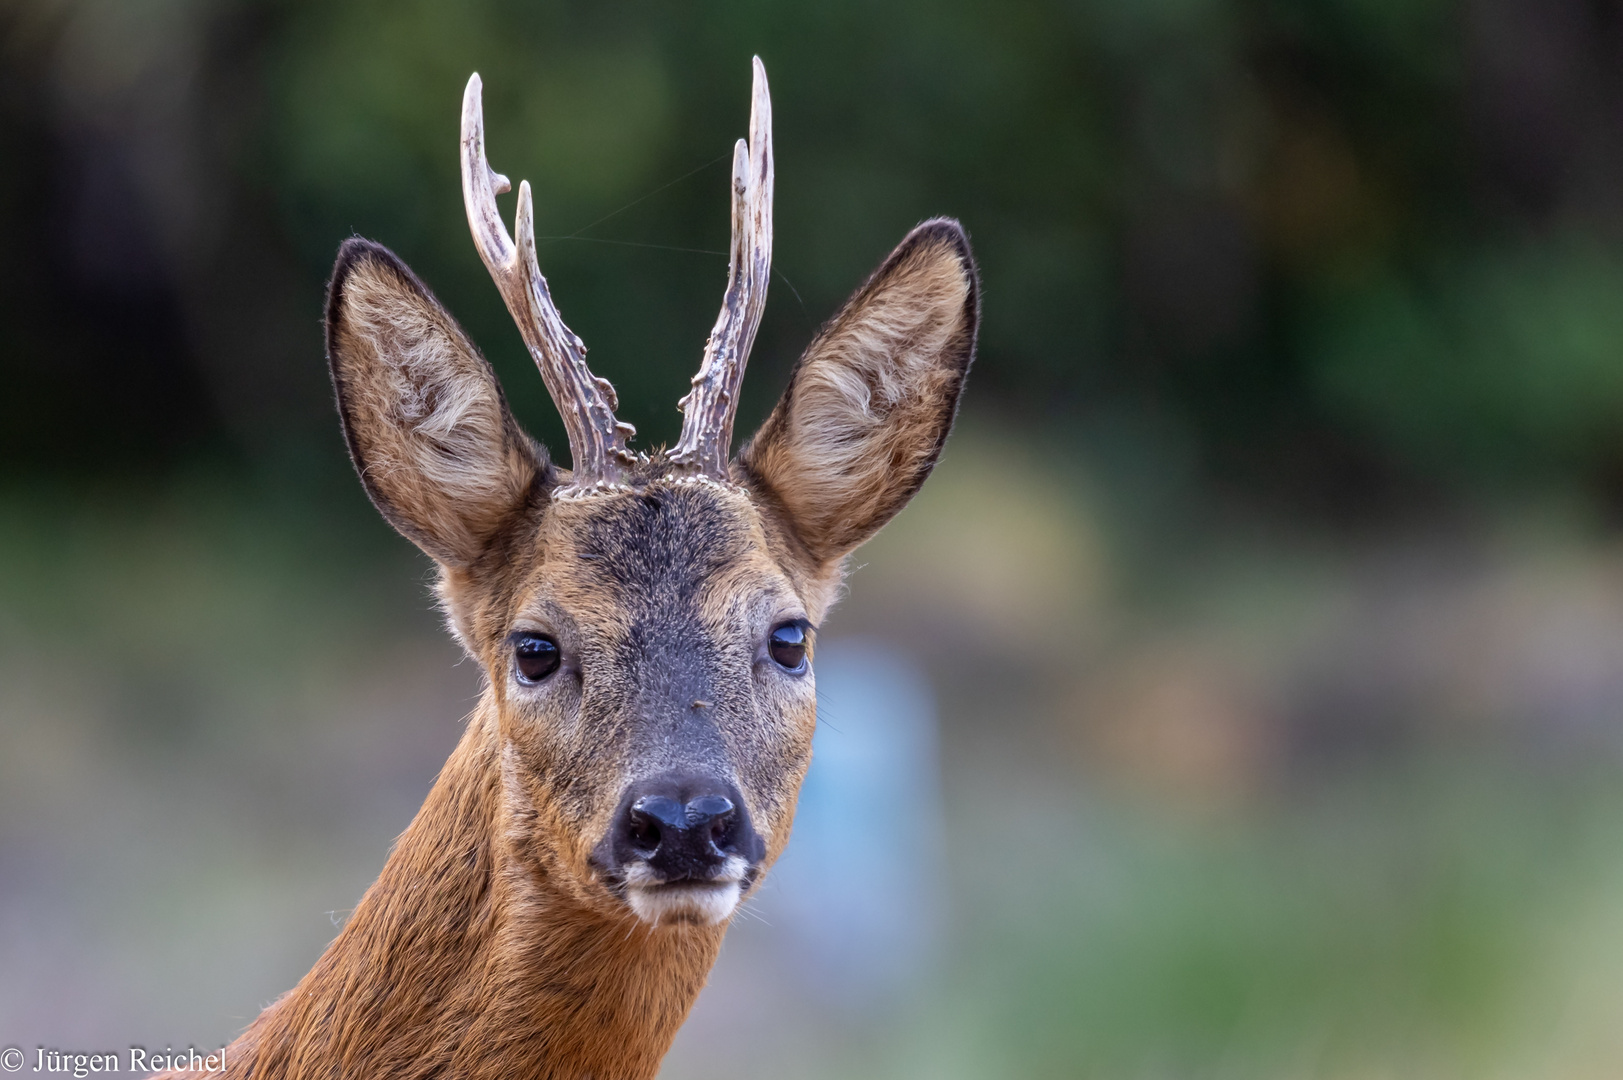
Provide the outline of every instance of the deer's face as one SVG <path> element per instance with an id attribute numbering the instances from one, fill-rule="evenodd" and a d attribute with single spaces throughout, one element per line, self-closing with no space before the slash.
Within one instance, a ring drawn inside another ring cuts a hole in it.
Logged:
<path id="1" fill-rule="evenodd" d="M 352 459 L 384 517 L 440 564 L 440 591 L 454 631 L 486 673 L 491 763 L 510 863 L 583 907 L 658 924 L 724 921 L 785 846 L 815 727 L 814 637 L 840 583 L 844 558 L 895 514 L 925 480 L 947 436 L 973 352 L 978 306 L 976 275 L 965 235 L 954 221 L 930 221 L 914 230 L 807 347 L 777 408 L 743 451 L 729 461 L 733 404 L 764 293 L 770 237 L 771 162 L 764 75 L 758 65 L 751 142 L 735 158 L 735 253 L 727 300 L 685 408 L 684 436 L 672 451 L 633 455 L 613 414 L 613 390 L 586 369 L 581 345 L 559 320 L 535 264 L 526 188 L 522 187 L 516 248 L 497 219 L 473 79 L 464 111 L 464 185 L 476 239 L 569 428 L 574 472 L 560 471 L 513 420 L 489 366 L 429 291 L 387 249 L 355 239 L 342 246 L 328 298 L 328 355 Z"/>
<path id="2" fill-rule="evenodd" d="M 808 763 L 816 719 L 812 643 L 829 585 L 794 555 L 794 546 L 743 487 L 637 478 L 632 492 L 547 502 L 517 529 L 499 581 L 483 587 L 477 575 L 447 575 L 446 596 L 451 611 L 477 613 L 461 629 L 483 661 L 501 720 L 503 789 L 511 836 L 524 858 L 587 905 L 631 910 L 650 923 L 723 920 L 787 841 L 795 798 Z"/>

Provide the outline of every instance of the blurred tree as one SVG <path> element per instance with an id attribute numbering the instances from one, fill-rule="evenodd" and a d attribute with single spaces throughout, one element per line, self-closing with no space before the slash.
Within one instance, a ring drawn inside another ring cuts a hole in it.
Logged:
<path id="1" fill-rule="evenodd" d="M 469 71 L 484 74 L 493 163 L 535 185 L 543 270 L 648 445 L 674 438 L 679 397 L 718 305 L 725 271 L 727 148 L 745 128 L 749 54 L 759 51 L 772 74 L 779 154 L 777 271 L 740 425 L 763 413 L 807 337 L 912 223 L 938 212 L 960 216 L 974 234 L 988 289 L 974 407 L 1034 418 L 1105 463 L 1183 454 L 1201 481 L 1340 510 L 1386 506 L 1401 491 L 1561 478 L 1601 489 L 1617 474 L 1623 399 L 1623 319 L 1616 314 L 1623 250 L 1623 16 L 1582 0 L 1226 0 L 824 3 L 571 3 L 261 0 L 13 0 L 0 15 L 0 154 L 14 164 L 0 182 L 0 376 L 8 383 L 0 448 L 8 473 L 71 463 L 94 470 L 113 449 L 134 468 L 159 469 L 210 447 L 239 446 L 252 459 L 333 435 L 320 357 L 320 289 L 338 241 L 356 231 L 396 247 L 465 322 L 502 372 L 523 420 L 554 444 L 560 428 L 465 234 L 456 169 L 457 106 Z"/>

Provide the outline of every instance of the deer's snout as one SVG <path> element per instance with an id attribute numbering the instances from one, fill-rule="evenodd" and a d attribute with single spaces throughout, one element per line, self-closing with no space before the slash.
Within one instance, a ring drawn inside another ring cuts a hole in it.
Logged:
<path id="1" fill-rule="evenodd" d="M 665 795 L 649 795 L 636 799 L 627 812 L 627 824 L 631 848 L 644 857 L 649 866 L 669 881 L 711 877 L 714 867 L 725 860 L 728 849 L 735 847 L 732 835 L 740 817 L 732 800 L 723 795 L 708 794 L 695 797 L 685 804 Z"/>
<path id="2" fill-rule="evenodd" d="M 610 833 L 599 847 L 598 862 L 625 883 L 626 899 L 634 911 L 649 923 L 692 921 L 716 924 L 729 916 L 764 854 L 764 842 L 754 830 L 742 798 L 734 785 L 713 777 L 664 775 L 629 785 L 620 802 Z"/>

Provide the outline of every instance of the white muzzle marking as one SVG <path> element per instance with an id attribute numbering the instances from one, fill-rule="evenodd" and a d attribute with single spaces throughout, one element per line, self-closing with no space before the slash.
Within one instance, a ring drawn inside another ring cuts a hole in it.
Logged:
<path id="1" fill-rule="evenodd" d="M 627 900 L 634 913 L 643 921 L 654 927 L 666 922 L 683 922 L 716 925 L 726 920 L 736 909 L 743 892 L 742 884 L 747 868 L 746 860 L 736 855 L 728 858 L 717 877 L 706 881 L 663 882 L 646 864 L 636 864 L 626 870 Z"/>

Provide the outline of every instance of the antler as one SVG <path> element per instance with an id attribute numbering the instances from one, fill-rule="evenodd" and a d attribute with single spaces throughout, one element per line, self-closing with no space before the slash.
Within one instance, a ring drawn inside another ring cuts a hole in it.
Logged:
<path id="1" fill-rule="evenodd" d="M 619 483 L 622 466 L 636 460 L 625 445 L 636 429 L 614 418 L 617 396 L 610 382 L 592 375 L 585 362 L 585 345 L 561 320 L 536 259 L 532 196 L 527 180 L 519 184 L 515 223 L 516 247 L 499 216 L 494 195 L 510 190 L 509 179 L 490 168 L 486 155 L 482 111 L 482 81 L 476 72 L 466 86 L 461 123 L 461 172 L 465 206 L 474 241 L 505 302 L 564 421 L 568 435 L 573 471 L 572 485 L 578 488 Z"/>
<path id="2" fill-rule="evenodd" d="M 771 127 L 771 106 L 765 69 L 758 56 L 753 59 L 752 105 L 748 141 L 739 140 L 735 146 L 732 182 L 732 237 L 728 285 L 721 312 L 708 340 L 700 370 L 692 381 L 692 390 L 678 403 L 685 417 L 681 439 L 669 458 L 715 480 L 725 480 L 739 388 L 765 304 L 771 264 L 773 183 L 774 179 Z"/>

